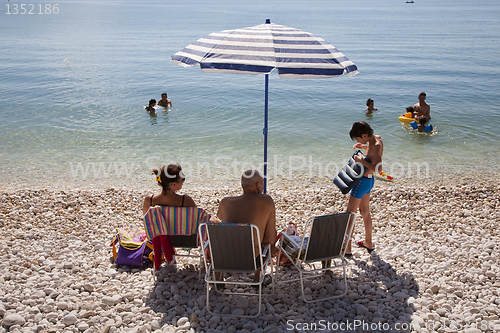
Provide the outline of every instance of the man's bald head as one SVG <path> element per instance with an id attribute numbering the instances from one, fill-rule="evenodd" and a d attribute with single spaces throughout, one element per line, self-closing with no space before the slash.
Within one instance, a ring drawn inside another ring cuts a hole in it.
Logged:
<path id="1" fill-rule="evenodd" d="M 248 170 L 243 173 L 243 174 L 241 178 L 241 183 L 243 190 L 247 190 L 258 189 L 256 183 L 262 184 L 263 182 L 263 178 L 259 171 L 255 170 Z"/>

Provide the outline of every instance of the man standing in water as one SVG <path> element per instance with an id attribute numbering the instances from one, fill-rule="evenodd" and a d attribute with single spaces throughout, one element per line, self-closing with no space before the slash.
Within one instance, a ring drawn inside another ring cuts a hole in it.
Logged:
<path id="1" fill-rule="evenodd" d="M 160 106 L 167 108 L 172 106 L 171 100 L 167 98 L 167 93 L 162 93 L 161 95 L 161 99 L 159 100 L 157 104 Z"/>
<path id="2" fill-rule="evenodd" d="M 425 92 L 421 92 L 418 97 L 419 102 L 414 105 L 414 108 L 416 112 L 416 118 L 423 116 L 424 116 L 428 119 L 430 119 L 430 108 L 429 104 L 425 102 L 426 98 L 426 94 Z"/>
<path id="3" fill-rule="evenodd" d="M 373 134 L 373 129 L 365 121 L 360 121 L 353 124 L 350 134 L 351 139 L 358 142 L 352 148 L 366 150 L 366 156 L 363 158 L 360 153 L 353 157 L 355 161 L 363 166 L 365 172 L 358 182 L 351 191 L 350 194 L 347 208 L 347 212 L 357 213 L 358 208 L 363 220 L 365 228 L 365 240 L 356 242 L 358 246 L 366 249 L 370 254 L 374 249 L 372 238 L 372 222 L 369 205 L 370 192 L 374 184 L 373 172 L 379 173 L 382 169 L 382 165 L 383 143 L 381 137 Z M 352 257 L 351 246 L 351 240 L 347 247 L 345 257 Z"/>

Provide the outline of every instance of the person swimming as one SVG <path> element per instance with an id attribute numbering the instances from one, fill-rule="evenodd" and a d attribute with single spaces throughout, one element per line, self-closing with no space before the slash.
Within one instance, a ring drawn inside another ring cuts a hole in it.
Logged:
<path id="1" fill-rule="evenodd" d="M 376 108 L 374 108 L 374 102 L 370 97 L 366 102 L 367 109 L 366 107 L 365 112 L 365 113 L 367 116 L 371 116 L 373 115 L 373 111 L 378 111 L 378 109 Z"/>
<path id="2" fill-rule="evenodd" d="M 430 108 L 429 104 L 425 102 L 426 98 L 426 94 L 425 92 L 421 92 L 418 97 L 419 102 L 414 105 L 415 110 L 417 118 L 418 117 L 425 116 L 426 118 L 430 120 L 431 119 L 430 112 Z"/>
<path id="3" fill-rule="evenodd" d="M 158 102 L 158 104 L 159 106 L 167 108 L 172 106 L 171 100 L 167 98 L 167 93 L 163 93 L 161 94 L 161 98 Z"/>
<path id="4" fill-rule="evenodd" d="M 419 123 L 418 124 L 417 130 L 420 132 L 424 132 L 425 130 L 426 125 L 428 121 L 427 117 L 423 116 L 421 116 L 417 118 Z"/>
<path id="5" fill-rule="evenodd" d="M 407 129 L 413 129 L 418 131 L 419 132 L 435 132 L 432 125 L 430 124 L 429 123 L 429 119 L 425 116 L 421 116 L 417 118 L 416 117 L 416 121 L 411 122 Z"/>
<path id="6" fill-rule="evenodd" d="M 156 100 L 155 99 L 151 99 L 149 102 L 149 107 L 148 105 L 145 109 L 150 112 L 155 112 L 155 108 L 154 108 L 156 104 Z"/>

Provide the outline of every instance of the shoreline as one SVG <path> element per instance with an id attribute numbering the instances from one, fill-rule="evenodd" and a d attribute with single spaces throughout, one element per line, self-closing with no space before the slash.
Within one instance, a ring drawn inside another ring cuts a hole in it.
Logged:
<path id="1" fill-rule="evenodd" d="M 57 177 L 41 175 L 26 177 L 22 173 L 20 177 L 3 177 L 0 181 L 0 187 L 5 190 L 36 189 L 56 189 L 61 190 L 84 189 L 106 189 L 110 188 L 144 190 L 155 190 L 156 185 L 152 176 L 145 174 L 137 178 L 114 177 L 87 179 Z M 485 182 L 485 175 L 496 184 L 500 178 L 500 171 L 485 165 L 481 167 L 463 166 L 452 169 L 434 167 L 428 171 L 415 172 L 409 175 L 399 172 L 389 174 L 395 177 L 393 182 L 378 181 L 376 184 L 390 183 L 403 185 L 415 185 L 439 183 L 448 183 L 452 184 L 467 183 L 475 184 Z M 322 176 L 299 170 L 283 177 L 273 175 L 272 170 L 268 172 L 268 188 L 287 186 L 300 183 L 310 186 L 328 186 L 333 185 L 333 179 L 336 174 Z M 194 177 L 187 176 L 186 188 L 203 186 L 216 188 L 221 187 L 239 187 L 241 174 L 232 177 L 221 175 L 213 175 L 209 177 L 198 176 Z"/>
<path id="2" fill-rule="evenodd" d="M 140 226 L 142 198 L 158 188 L 130 189 L 118 188 L 96 189 L 16 189 L 0 191 L 0 216 L 1 236 L 6 240 L 1 251 L 0 290 L 0 315 L 4 316 L 3 328 L 8 315 L 23 324 L 9 328 L 46 330 L 50 332 L 104 331 L 109 332 L 144 331 L 161 332 L 188 331 L 203 332 L 218 329 L 226 331 L 280 332 L 292 326 L 303 329 L 306 323 L 344 323 L 357 320 L 394 326 L 405 323 L 414 325 L 408 331 L 431 332 L 430 327 L 474 329 L 475 324 L 496 325 L 494 330 L 500 330 L 500 259 L 496 254 L 500 252 L 500 183 L 477 180 L 450 185 L 436 180 L 425 184 L 408 184 L 377 182 L 372 192 L 371 204 L 375 250 L 371 256 L 364 250 L 353 247 L 354 258 L 348 267 L 348 293 L 344 298 L 305 305 L 295 284 L 277 286 L 274 295 L 268 287 L 264 292 L 265 311 L 254 321 L 207 315 L 205 303 L 206 284 L 198 281 L 197 261 L 180 260 L 177 266 L 163 264 L 158 283 L 152 283 L 151 268 L 139 269 L 118 267 L 110 262 L 111 251 L 108 245 L 114 235 L 116 227 Z M 300 234 L 305 221 L 311 216 L 344 212 L 348 198 L 331 185 L 291 182 L 271 184 L 269 188 L 276 204 L 278 233 L 291 221 L 298 224 Z M 221 197 L 240 194 L 239 186 L 190 186 L 185 187 L 182 192 L 191 195 L 198 205 L 214 215 Z M 227 301 L 221 296 L 214 298 L 226 305 L 215 309 L 224 313 L 226 306 L 239 307 L 238 300 Z M 310 295 L 316 295 L 328 280 L 308 284 Z M 364 229 L 358 216 L 353 239 L 363 239 Z"/>
<path id="3" fill-rule="evenodd" d="M 51 167 L 45 164 L 44 168 L 26 167 L 7 167 L 0 171 L 0 187 L 5 188 L 55 188 L 62 189 L 85 188 L 123 188 L 146 189 L 154 185 L 154 178 L 151 174 L 152 169 L 159 166 L 136 163 L 91 161 L 62 169 L 58 166 Z M 451 160 L 447 163 L 428 161 L 425 157 L 416 156 L 414 160 L 401 163 L 389 160 L 384 162 L 383 167 L 384 172 L 394 177 L 395 182 L 402 184 L 427 184 L 439 181 L 454 183 L 461 182 L 475 182 L 487 179 L 500 179 L 500 172 L 493 160 L 487 159 L 456 164 Z M 303 160 L 296 156 L 289 156 L 290 162 L 270 160 L 268 166 L 268 186 L 278 186 L 295 182 L 299 182 L 321 186 L 331 184 L 333 179 L 348 160 Z M 238 186 L 241 175 L 246 169 L 253 169 L 262 170 L 263 166 L 258 163 L 247 162 L 219 163 L 204 164 L 205 161 L 184 161 L 179 161 L 187 178 L 186 184 L 196 186 Z"/>

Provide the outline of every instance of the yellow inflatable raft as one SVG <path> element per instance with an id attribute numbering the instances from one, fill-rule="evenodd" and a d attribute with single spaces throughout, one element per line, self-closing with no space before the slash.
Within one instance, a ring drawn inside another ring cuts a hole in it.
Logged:
<path id="1" fill-rule="evenodd" d="M 404 114 L 400 116 L 399 115 L 399 120 L 403 122 L 407 122 L 409 123 L 413 121 L 417 121 L 415 122 L 419 123 L 419 121 L 411 116 L 411 113 L 408 112 Z"/>

